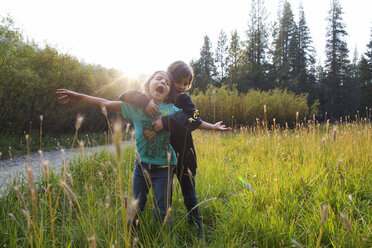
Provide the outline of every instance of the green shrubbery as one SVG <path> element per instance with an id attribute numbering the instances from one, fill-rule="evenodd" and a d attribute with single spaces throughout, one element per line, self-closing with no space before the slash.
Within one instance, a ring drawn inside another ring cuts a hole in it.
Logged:
<path id="1" fill-rule="evenodd" d="M 266 119 L 269 123 L 273 123 L 273 119 L 283 127 L 287 122 L 289 126 L 294 126 L 296 122 L 296 113 L 299 113 L 298 119 L 302 121 L 304 117 L 309 117 L 317 113 L 317 102 L 312 106 L 310 111 L 307 101 L 307 94 L 297 95 L 287 90 L 274 89 L 266 92 L 262 91 L 252 90 L 245 94 L 240 93 L 235 89 L 229 90 L 225 85 L 218 89 L 210 86 L 205 93 L 196 93 L 192 98 L 197 108 L 200 110 L 202 119 L 209 122 L 213 122 L 221 120 L 228 125 L 255 125 L 257 122 L 257 118 L 261 121 Z M 266 105 L 266 114 L 265 108 Z"/>

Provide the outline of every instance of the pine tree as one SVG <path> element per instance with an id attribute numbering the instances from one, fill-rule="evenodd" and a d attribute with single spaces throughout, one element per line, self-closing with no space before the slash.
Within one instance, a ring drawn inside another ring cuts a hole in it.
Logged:
<path id="1" fill-rule="evenodd" d="M 303 8 L 302 2 L 300 2 L 299 13 L 299 19 L 297 31 L 297 53 L 293 65 L 293 74 L 298 81 L 298 89 L 299 93 L 308 93 L 310 94 L 309 98 L 311 99 L 309 103 L 311 104 L 314 99 L 313 93 L 315 85 L 315 61 L 314 57 L 315 51 L 312 45 L 312 39 L 310 36 L 310 32 L 306 22 L 305 15 Z"/>
<path id="2" fill-rule="evenodd" d="M 367 107 L 368 109 L 372 107 L 372 28 L 371 31 L 370 41 L 367 45 L 367 49 L 366 52 L 359 63 L 358 67 L 359 69 L 361 79 L 360 83 L 361 93 L 360 106 L 362 111 L 363 109 Z"/>
<path id="3" fill-rule="evenodd" d="M 286 1 L 284 3 L 282 14 L 279 20 L 279 28 L 274 42 L 275 50 L 273 54 L 273 64 L 276 70 L 276 75 L 279 86 L 293 90 L 297 87 L 296 83 L 292 79 L 289 83 L 290 73 L 292 70 L 291 66 L 293 66 L 293 56 L 295 56 L 296 52 L 295 50 L 297 46 L 296 33 L 297 28 L 293 18 L 293 13 L 291 9 L 291 5 Z"/>
<path id="4" fill-rule="evenodd" d="M 265 68 L 267 61 L 268 40 L 267 13 L 266 9 L 264 6 L 264 0 L 252 0 L 250 13 L 250 17 L 248 23 L 248 30 L 246 31 L 247 37 L 245 52 L 245 59 L 244 63 L 245 79 L 243 91 L 247 91 L 249 88 L 253 88 L 266 89 L 267 87 L 265 72 Z"/>
<path id="5" fill-rule="evenodd" d="M 347 33 L 345 29 L 345 25 L 342 21 L 342 8 L 338 0 L 331 0 L 331 8 L 329 12 L 327 31 L 326 50 L 326 61 L 325 66 L 327 74 L 325 81 L 325 107 L 328 111 L 331 118 L 333 118 L 343 114 L 343 92 L 342 88 L 347 79 L 349 67 L 348 69 L 349 62 L 348 55 L 349 50 L 345 41 L 345 37 Z"/>
<path id="6" fill-rule="evenodd" d="M 221 84 L 226 76 L 226 74 L 228 59 L 228 43 L 227 45 L 228 39 L 226 34 L 222 29 L 221 31 L 218 39 L 217 46 L 215 56 L 216 67 L 217 69 L 217 81 Z"/>
<path id="7" fill-rule="evenodd" d="M 204 91 L 206 90 L 208 85 L 210 84 L 214 84 L 214 79 L 216 75 L 216 68 L 214 63 L 212 48 L 211 43 L 209 38 L 206 34 L 204 37 L 204 42 L 202 48 L 201 47 L 200 57 L 197 61 L 193 61 L 189 64 L 194 68 L 195 80 L 194 78 L 195 84 L 195 88 L 200 89 L 198 90 Z"/>
<path id="8" fill-rule="evenodd" d="M 230 86 L 231 86 L 238 83 L 240 76 L 239 69 L 241 62 L 241 52 L 242 54 L 240 43 L 240 38 L 237 31 L 236 30 L 231 33 L 231 39 L 228 51 L 228 56 L 229 58 L 227 68 L 228 75 L 229 81 Z"/>

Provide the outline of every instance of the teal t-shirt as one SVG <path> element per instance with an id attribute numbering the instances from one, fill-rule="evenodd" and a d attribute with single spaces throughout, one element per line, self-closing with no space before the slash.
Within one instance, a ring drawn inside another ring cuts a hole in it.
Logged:
<path id="1" fill-rule="evenodd" d="M 172 104 L 158 104 L 159 111 L 159 115 L 154 118 L 148 116 L 139 108 L 131 104 L 123 102 L 120 102 L 122 113 L 125 119 L 130 119 L 133 121 L 135 129 L 136 144 L 139 155 L 142 162 L 149 163 L 157 165 L 168 165 L 167 157 L 167 153 L 170 152 L 171 156 L 170 165 L 177 165 L 177 158 L 174 150 L 170 144 L 170 133 L 164 129 L 156 133 L 152 126 L 152 123 L 157 117 L 171 115 L 181 111 L 181 109 L 179 109 Z"/>

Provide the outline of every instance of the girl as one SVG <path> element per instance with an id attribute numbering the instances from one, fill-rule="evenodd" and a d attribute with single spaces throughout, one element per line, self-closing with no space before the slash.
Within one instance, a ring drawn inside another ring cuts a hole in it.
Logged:
<path id="1" fill-rule="evenodd" d="M 121 112 L 126 119 L 130 119 L 134 122 L 135 130 L 136 144 L 140 159 L 140 161 L 136 160 L 136 166 L 134 170 L 133 183 L 133 197 L 138 200 L 138 207 L 141 212 L 144 209 L 149 189 L 152 185 L 154 198 L 153 200 L 155 208 L 154 213 L 154 218 L 164 221 L 166 215 L 171 202 L 171 183 L 173 179 L 173 173 L 169 173 L 173 166 L 177 164 L 177 160 L 175 152 L 169 142 L 169 132 L 165 130 L 157 132 L 154 131 L 152 125 L 154 118 L 145 115 L 141 109 L 130 104 L 124 103 L 120 101 L 112 101 L 82 94 L 64 89 L 57 89 L 56 93 L 62 95 L 58 100 L 64 100 L 63 105 L 73 100 L 82 101 L 92 105 L 114 111 Z M 144 86 L 146 96 L 156 104 L 159 111 L 163 115 L 173 114 L 181 111 L 169 102 L 172 96 L 171 91 L 172 78 L 166 71 L 157 71 L 145 82 Z M 150 175 L 151 182 L 147 181 L 145 175 Z M 172 225 L 172 220 L 169 216 L 168 222 Z"/>
<path id="2" fill-rule="evenodd" d="M 220 122 L 213 124 L 202 121 L 199 117 L 199 113 L 196 109 L 189 95 L 185 93 L 192 85 L 194 75 L 191 67 L 182 61 L 176 61 L 169 66 L 167 70 L 174 79 L 172 86 L 175 92 L 175 99 L 174 103 L 176 107 L 184 111 L 165 117 L 157 118 L 153 125 L 155 130 L 158 131 L 165 129 L 171 132 L 171 144 L 178 156 L 178 162 L 174 172 L 175 172 L 179 181 L 184 199 L 184 203 L 189 213 L 189 223 L 195 223 L 198 228 L 198 239 L 203 237 L 199 207 L 194 208 L 198 203 L 195 188 L 195 178 L 197 165 L 195 149 L 194 148 L 191 132 L 197 128 L 209 130 L 227 131 L 232 129 L 227 127 Z M 120 97 L 120 100 L 129 102 L 144 109 L 150 116 L 156 115 L 159 110 L 153 100 L 149 98 L 145 95 L 137 91 L 132 90 L 123 93 Z"/>

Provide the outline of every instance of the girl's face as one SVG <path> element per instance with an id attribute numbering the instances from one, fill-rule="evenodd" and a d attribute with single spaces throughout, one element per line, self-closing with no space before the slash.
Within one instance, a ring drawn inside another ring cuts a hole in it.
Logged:
<path id="1" fill-rule="evenodd" d="M 152 99 L 157 102 L 163 102 L 169 93 L 170 91 L 170 85 L 171 83 L 168 75 L 164 72 L 159 72 L 155 74 L 155 75 L 151 80 L 149 84 L 149 94 Z"/>
<path id="2" fill-rule="evenodd" d="M 181 94 L 185 92 L 188 88 L 190 83 L 190 79 L 189 77 L 185 77 L 178 80 L 174 83 L 175 97 L 177 97 Z"/>

